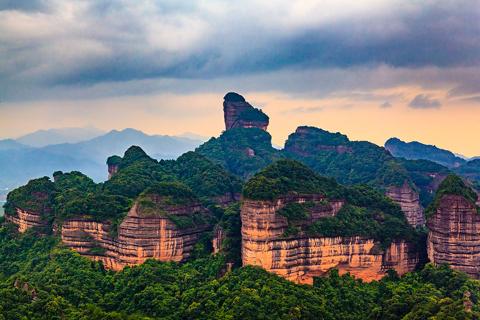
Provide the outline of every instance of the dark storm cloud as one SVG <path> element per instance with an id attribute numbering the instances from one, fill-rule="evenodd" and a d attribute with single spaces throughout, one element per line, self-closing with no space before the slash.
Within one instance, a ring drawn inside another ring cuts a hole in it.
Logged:
<path id="1" fill-rule="evenodd" d="M 434 99 L 427 95 L 423 94 L 419 94 L 409 103 L 409 107 L 416 109 L 423 109 L 440 108 L 441 104 L 439 100 Z"/>
<path id="2" fill-rule="evenodd" d="M 47 9 L 48 7 L 46 3 L 46 1 L 38 0 L 0 0 L 0 10 L 10 10 L 33 11 L 43 11 Z"/>
<path id="3" fill-rule="evenodd" d="M 57 1 L 21 1 L 0 1 L 0 8 L 9 10 L 0 12 L 0 28 L 6 31 L 0 37 L 0 85 L 6 98 L 18 98 L 18 86 L 26 86 L 50 88 L 58 86 L 84 85 L 157 79 L 162 81 L 216 79 L 223 77 L 239 77 L 286 70 L 296 71 L 332 68 L 349 69 L 361 67 L 366 69 L 382 65 L 398 68 L 418 69 L 428 67 L 448 68 L 480 65 L 480 23 L 480 8 L 476 0 L 464 1 L 430 1 L 426 3 L 406 4 L 401 1 L 387 1 L 377 8 L 372 6 L 371 11 L 359 9 L 348 11 L 352 5 L 339 6 L 331 2 L 319 2 L 313 11 L 297 15 L 288 7 L 295 5 L 286 0 L 273 6 L 257 1 L 247 1 L 241 3 L 214 1 L 202 4 L 173 1 L 85 1 L 79 2 Z M 334 18 L 322 17 L 323 11 L 330 13 Z M 39 15 L 35 11 L 44 11 L 48 7 L 49 11 Z"/>

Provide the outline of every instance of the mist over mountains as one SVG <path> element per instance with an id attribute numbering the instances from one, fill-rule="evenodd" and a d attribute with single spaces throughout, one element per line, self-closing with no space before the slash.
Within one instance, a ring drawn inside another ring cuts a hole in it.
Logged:
<path id="1" fill-rule="evenodd" d="M 162 135 L 148 135 L 138 130 L 129 128 L 120 131 L 114 130 L 83 141 L 81 137 L 89 137 L 101 131 L 97 129 L 83 128 L 72 129 L 62 129 L 41 130 L 24 136 L 16 140 L 10 139 L 0 140 L 0 193 L 5 193 L 12 188 L 25 183 L 31 178 L 46 175 L 50 176 L 56 170 L 67 171 L 77 170 L 85 173 L 97 181 L 101 181 L 107 178 L 106 162 L 107 157 L 113 154 L 123 154 L 124 150 L 133 145 L 138 145 L 148 152 L 152 157 L 159 159 L 173 159 L 186 152 L 194 149 L 203 141 L 186 137 Z M 67 141 L 67 143 L 55 143 L 58 141 Z M 45 145 L 49 140 L 53 143 Z"/>

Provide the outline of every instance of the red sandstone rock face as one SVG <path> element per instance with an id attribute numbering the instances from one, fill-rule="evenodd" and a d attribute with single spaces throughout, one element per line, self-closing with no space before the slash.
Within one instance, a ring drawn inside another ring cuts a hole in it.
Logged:
<path id="1" fill-rule="evenodd" d="M 417 226 L 421 226 L 425 224 L 424 211 L 420 204 L 419 195 L 416 191 L 405 182 L 403 186 L 399 187 L 392 186 L 387 189 L 386 195 L 394 201 L 399 204 L 409 224 L 415 227 Z"/>
<path id="2" fill-rule="evenodd" d="M 378 243 L 370 239 L 355 237 L 343 238 L 309 237 L 303 234 L 296 237 L 283 237 L 287 224 L 286 218 L 275 213 L 287 203 L 311 201 L 325 204 L 325 198 L 319 195 L 308 195 L 310 196 L 286 197 L 273 201 L 259 201 L 245 200 L 241 208 L 242 230 L 242 257 L 243 265 L 256 265 L 298 283 L 312 283 L 315 276 L 321 276 L 333 268 L 337 268 L 341 274 L 348 272 L 366 281 L 377 280 L 384 276 L 387 269 L 395 269 L 399 274 L 403 274 L 414 269 L 419 259 L 418 255 L 412 246 L 402 241 L 392 243 L 383 253 Z M 344 203 L 340 201 L 328 203 L 329 205 L 318 206 L 319 210 L 313 212 L 310 223 L 322 217 L 335 215 Z"/>
<path id="3" fill-rule="evenodd" d="M 429 231 L 427 247 L 429 260 L 436 264 L 448 264 L 454 269 L 462 271 L 476 278 L 480 278 L 480 215 L 474 205 L 461 196 L 451 195 L 446 195 L 441 198 L 439 206 L 433 216 L 429 218 L 428 223 Z"/>
<path id="4" fill-rule="evenodd" d="M 248 102 L 242 101 L 229 101 L 225 100 L 223 105 L 224 109 L 224 117 L 226 129 L 227 130 L 234 128 L 251 128 L 255 127 L 266 131 L 269 123 L 268 121 L 247 121 L 240 119 L 240 115 L 246 110 L 254 108 Z"/>
<path id="5" fill-rule="evenodd" d="M 140 264 L 150 258 L 162 261 L 184 261 L 189 257 L 194 245 L 198 240 L 201 234 L 209 229 L 209 224 L 185 229 L 180 229 L 166 217 L 158 216 L 144 216 L 136 203 L 118 228 L 118 237 L 114 239 L 110 234 L 110 224 L 90 221 L 83 218 L 72 219 L 65 221 L 61 229 L 62 242 L 79 253 L 95 260 L 103 261 L 106 268 L 119 270 L 128 265 Z M 199 214 L 206 211 L 198 205 L 173 208 L 168 213 L 174 215 Z"/>
<path id="6" fill-rule="evenodd" d="M 33 212 L 26 211 L 18 208 L 16 210 L 17 215 L 15 216 L 5 214 L 5 219 L 10 222 L 16 224 L 20 233 L 23 233 L 29 229 L 33 227 L 37 227 L 44 228 L 48 227 L 48 223 L 42 219 L 41 214 Z"/>
<path id="7" fill-rule="evenodd" d="M 214 254 L 220 253 L 222 249 L 222 244 L 225 239 L 226 239 L 226 235 L 225 232 L 222 227 L 218 226 L 216 226 L 214 230 L 214 236 L 212 241 L 213 253 Z"/>
<path id="8" fill-rule="evenodd" d="M 118 172 L 119 168 L 119 166 L 118 165 L 110 164 L 108 166 L 108 179 L 111 179 L 112 176 Z"/>

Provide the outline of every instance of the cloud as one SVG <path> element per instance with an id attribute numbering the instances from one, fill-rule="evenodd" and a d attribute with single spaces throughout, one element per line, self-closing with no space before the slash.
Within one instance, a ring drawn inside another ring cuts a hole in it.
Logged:
<path id="1" fill-rule="evenodd" d="M 353 4 L 349 1 L 341 0 L 295 2 L 284 0 L 272 2 L 248 0 L 236 3 L 216 0 L 202 2 L 105 0 L 101 2 L 94 1 L 38 0 L 29 2 L 24 0 L 2 2 L 0 18 L 0 94 L 6 99 L 24 99 L 35 92 L 60 87 L 88 87 L 104 84 L 141 81 L 154 79 L 163 82 L 181 81 L 182 86 L 194 80 L 204 81 L 230 77 L 238 79 L 283 71 L 305 73 L 307 78 L 310 70 L 377 68 L 384 66 L 417 70 L 434 67 L 443 69 L 480 66 L 480 25 L 472 22 L 480 20 L 480 11 L 471 9 L 476 7 L 476 0 L 462 0 L 458 2 L 433 1 L 410 3 L 398 0 L 380 1 L 364 1 Z"/>
<path id="2" fill-rule="evenodd" d="M 382 108 L 388 108 L 392 107 L 392 104 L 390 102 L 386 101 L 379 106 Z"/>
<path id="3" fill-rule="evenodd" d="M 294 114 L 306 114 L 317 113 L 323 111 L 323 107 L 317 106 L 315 107 L 298 107 L 287 110 L 285 113 Z"/>
<path id="4" fill-rule="evenodd" d="M 439 100 L 431 98 L 429 95 L 423 94 L 419 94 L 409 103 L 409 107 L 416 109 L 423 109 L 440 108 L 441 104 Z"/>

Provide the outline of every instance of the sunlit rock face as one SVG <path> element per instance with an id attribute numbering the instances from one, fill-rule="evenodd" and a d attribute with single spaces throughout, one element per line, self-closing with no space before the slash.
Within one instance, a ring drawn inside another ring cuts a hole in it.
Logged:
<path id="1" fill-rule="evenodd" d="M 429 229 L 427 248 L 430 261 L 438 265 L 443 264 L 448 264 L 454 269 L 462 271 L 476 278 L 480 278 L 480 216 L 474 204 L 463 197 L 458 195 L 444 195 L 440 200 L 440 202 L 435 212 L 428 220 L 427 225 Z"/>
<path id="2" fill-rule="evenodd" d="M 253 107 L 252 105 L 245 101 L 244 97 L 234 92 L 230 92 L 225 95 L 223 104 L 225 125 L 227 131 L 228 130 L 234 128 L 250 128 L 255 127 L 266 131 L 269 123 L 269 118 L 260 110 Z"/>
<path id="3" fill-rule="evenodd" d="M 386 250 L 382 250 L 380 244 L 371 239 L 359 237 L 310 237 L 304 233 L 297 236 L 285 236 L 285 231 L 287 227 L 287 219 L 276 212 L 288 203 L 295 202 L 301 203 L 306 201 L 319 203 L 312 211 L 310 220 L 305 223 L 311 223 L 323 217 L 334 216 L 343 205 L 343 201 L 333 201 L 325 203 L 326 199 L 320 195 L 285 197 L 272 201 L 262 201 L 244 200 L 241 211 L 242 229 L 242 257 L 243 265 L 256 265 L 298 283 L 313 283 L 313 277 L 323 275 L 333 268 L 337 268 L 341 274 L 349 272 L 353 275 L 366 281 L 378 280 L 384 276 L 387 270 L 393 269 L 402 274 L 414 270 L 419 260 L 418 254 L 413 246 L 403 241 L 393 242 Z"/>
<path id="4" fill-rule="evenodd" d="M 135 204 L 118 228 L 118 236 L 114 236 L 111 231 L 113 227 L 110 222 L 104 223 L 96 222 L 83 218 L 76 218 L 65 221 L 61 229 L 61 237 L 64 244 L 83 255 L 103 262 L 106 268 L 119 270 L 128 265 L 140 264 L 151 258 L 162 261 L 183 261 L 189 258 L 194 246 L 204 232 L 211 230 L 211 226 L 206 223 L 189 227 L 180 228 L 167 217 L 159 215 L 146 215 L 139 209 L 139 205 Z M 168 215 L 183 216 L 189 216 L 195 214 L 205 214 L 206 210 L 198 204 L 189 204 L 191 205 L 173 207 L 168 211 Z"/>
<path id="5" fill-rule="evenodd" d="M 18 230 L 20 233 L 24 233 L 29 229 L 34 227 L 42 229 L 48 228 L 48 222 L 43 219 L 41 214 L 35 212 L 23 210 L 19 208 L 16 208 L 16 216 L 7 214 L 5 214 L 5 219 L 8 221 L 17 225 Z"/>
<path id="6" fill-rule="evenodd" d="M 401 187 L 393 186 L 389 187 L 386 193 L 387 196 L 400 205 L 401 209 L 404 213 L 407 220 L 409 224 L 415 227 L 418 226 L 422 226 L 425 224 L 424 211 L 421 205 L 418 192 L 413 189 L 406 181 Z"/>

